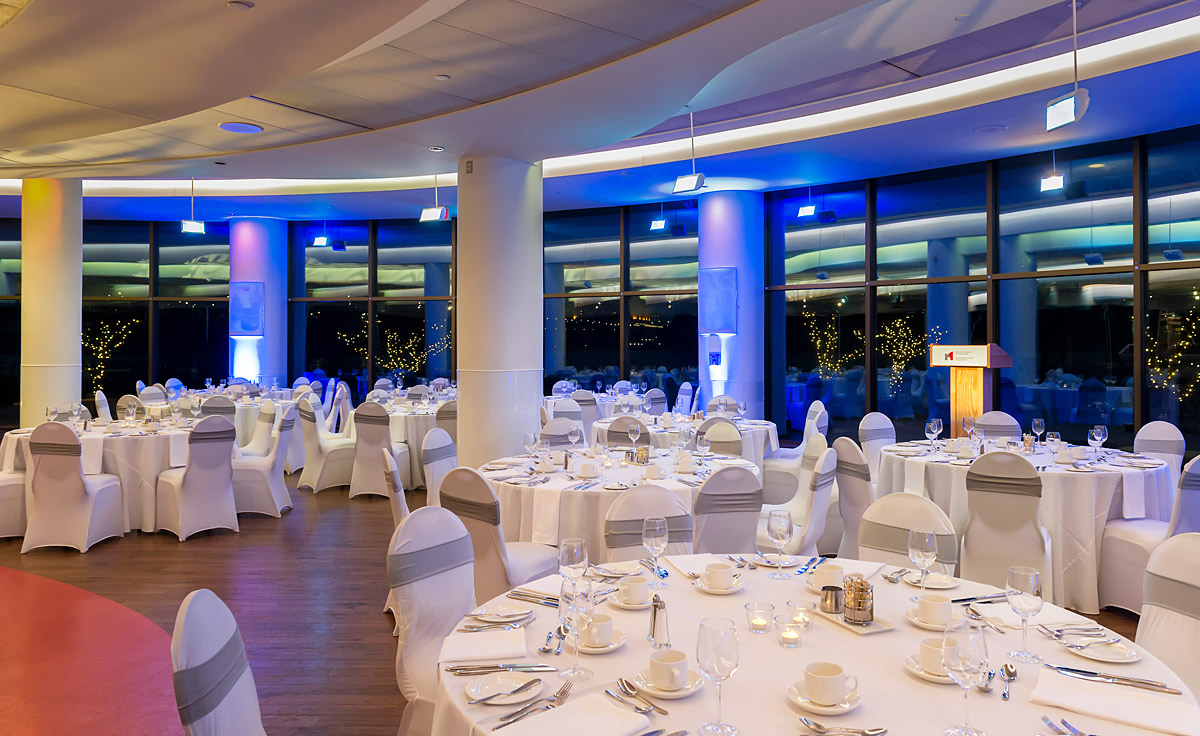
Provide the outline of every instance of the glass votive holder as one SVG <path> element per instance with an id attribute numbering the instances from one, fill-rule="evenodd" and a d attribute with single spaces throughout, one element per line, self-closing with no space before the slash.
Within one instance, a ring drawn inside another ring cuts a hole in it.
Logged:
<path id="1" fill-rule="evenodd" d="M 746 616 L 749 629 L 752 633 L 760 634 L 764 634 L 770 631 L 774 615 L 774 605 L 769 603 L 753 601 L 745 605 Z"/>
<path id="2" fill-rule="evenodd" d="M 799 646 L 801 642 L 801 634 L 803 630 L 803 624 L 794 620 L 789 616 L 784 613 L 775 617 L 775 623 L 779 644 L 785 648 L 795 648 Z"/>
<path id="3" fill-rule="evenodd" d="M 800 625 L 802 629 L 806 631 L 812 629 L 817 609 L 817 603 L 799 600 L 787 601 L 787 617 L 793 622 Z"/>

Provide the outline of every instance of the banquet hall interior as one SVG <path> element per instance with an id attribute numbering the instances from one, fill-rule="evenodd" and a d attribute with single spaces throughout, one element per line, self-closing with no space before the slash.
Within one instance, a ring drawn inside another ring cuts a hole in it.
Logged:
<path id="1" fill-rule="evenodd" d="M 0 0 L 0 412 L 0 735 L 75 734 L 521 736 L 1170 734 L 1200 736 L 1200 161 L 1200 0 L 410 0 L 354 4 L 279 0 Z"/>

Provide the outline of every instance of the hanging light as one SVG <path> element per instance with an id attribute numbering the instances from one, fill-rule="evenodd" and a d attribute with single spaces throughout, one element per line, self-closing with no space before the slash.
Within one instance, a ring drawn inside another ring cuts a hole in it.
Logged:
<path id="1" fill-rule="evenodd" d="M 195 220 L 194 205 L 194 176 L 191 180 L 190 213 L 190 219 L 181 220 L 181 233 L 205 234 L 205 222 Z"/>
<path id="2" fill-rule="evenodd" d="M 422 209 L 419 220 L 420 222 L 443 221 L 448 221 L 450 218 L 448 207 L 438 205 L 438 179 L 436 174 L 434 175 L 435 205 L 432 207 L 427 207 Z"/>
<path id="3" fill-rule="evenodd" d="M 800 206 L 797 215 L 799 217 L 810 217 L 816 214 L 816 207 L 812 202 L 812 198 L 811 185 L 808 189 L 808 204 Z"/>
<path id="4" fill-rule="evenodd" d="M 696 171 L 695 147 L 694 132 L 694 115 L 689 109 L 689 123 L 692 173 L 687 175 L 679 176 L 676 180 L 673 191 L 676 194 L 687 193 L 700 190 L 704 185 L 704 174 Z"/>
<path id="5" fill-rule="evenodd" d="M 660 201 L 660 217 L 651 221 L 650 231 L 655 231 L 664 230 L 667 226 L 663 204 Z"/>
<path id="6" fill-rule="evenodd" d="M 323 234 L 314 237 L 312 246 L 316 247 L 323 247 L 329 245 L 329 239 L 327 233 L 327 221 L 323 221 Z"/>
<path id="7" fill-rule="evenodd" d="M 1074 86 L 1072 91 L 1048 102 L 1046 106 L 1046 128 L 1048 132 L 1072 123 L 1078 122 L 1086 112 L 1090 101 L 1088 89 L 1079 87 L 1077 25 L 1077 9 L 1080 4 L 1079 0 L 1074 0 L 1070 3 L 1072 8 L 1073 74 Z"/>
<path id="8" fill-rule="evenodd" d="M 1040 179 L 1040 191 L 1045 192 L 1054 191 L 1063 189 L 1065 180 L 1063 175 L 1057 173 L 1056 162 L 1056 152 L 1052 150 L 1052 173 Z"/>

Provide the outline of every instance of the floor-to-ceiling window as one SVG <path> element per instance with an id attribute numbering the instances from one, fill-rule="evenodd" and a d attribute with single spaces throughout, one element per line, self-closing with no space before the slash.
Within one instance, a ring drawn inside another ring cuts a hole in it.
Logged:
<path id="1" fill-rule="evenodd" d="M 112 406 L 121 395 L 136 393 L 136 381 L 154 382 L 150 372 L 151 326 L 151 223 L 132 221 L 84 221 L 83 226 L 83 296 L 81 346 L 83 397 L 92 398 L 96 390 L 103 390 Z"/>
<path id="2" fill-rule="evenodd" d="M 0 219 L 0 292 L 0 339 L 8 348 L 0 352 L 0 426 L 16 425 L 19 421 L 20 381 L 20 347 L 21 343 L 20 324 L 21 248 L 20 221 Z"/>

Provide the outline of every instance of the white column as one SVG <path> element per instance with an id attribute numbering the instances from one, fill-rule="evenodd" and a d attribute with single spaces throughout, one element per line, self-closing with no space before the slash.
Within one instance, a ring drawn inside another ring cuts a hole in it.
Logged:
<path id="1" fill-rule="evenodd" d="M 736 271 L 737 303 L 731 303 L 726 295 L 706 293 L 703 276 L 698 297 L 700 314 L 699 357 L 699 376 L 704 404 L 714 396 L 724 393 L 746 402 L 749 416 L 762 417 L 764 413 L 765 389 L 764 377 L 765 355 L 764 314 L 765 292 L 765 229 L 762 192 L 724 191 L 700 195 L 699 201 L 699 267 L 702 273 L 708 269 L 731 268 Z M 736 317 L 736 335 L 704 334 L 706 310 L 734 310 Z M 720 353 L 720 365 L 711 365 L 711 353 Z"/>
<path id="2" fill-rule="evenodd" d="M 499 157 L 477 156 L 460 159 L 458 168 L 457 295 L 457 334 L 459 395 L 458 452 L 459 463 L 473 467 L 494 458 L 521 452 L 521 434 L 538 430 L 543 388 L 542 165 Z"/>
<path id="3" fill-rule="evenodd" d="M 82 245 L 82 186 L 80 180 L 52 179 L 25 179 L 22 186 L 22 268 L 20 418 L 22 426 L 33 426 L 44 420 L 45 408 L 50 405 L 62 406 L 81 399 Z"/>
<path id="4" fill-rule="evenodd" d="M 278 379 L 280 387 L 290 385 L 287 375 L 288 325 L 287 279 L 288 225 L 284 220 L 265 218 L 238 218 L 230 221 L 230 282 L 257 282 L 263 284 L 263 310 L 265 319 L 262 338 L 232 337 L 230 347 L 231 375 L 255 380 L 260 377 L 268 387 L 272 378 Z M 235 305 L 231 300 L 230 322 L 238 318 Z"/>

